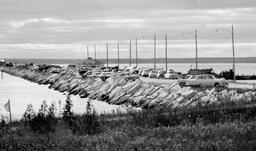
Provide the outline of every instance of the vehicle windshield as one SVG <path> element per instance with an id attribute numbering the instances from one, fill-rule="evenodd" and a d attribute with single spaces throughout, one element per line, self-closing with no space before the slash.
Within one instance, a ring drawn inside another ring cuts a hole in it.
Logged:
<path id="1" fill-rule="evenodd" d="M 189 79 L 193 79 L 197 76 L 192 75 L 187 78 Z"/>
<path id="2" fill-rule="evenodd" d="M 171 69 L 170 70 L 169 68 L 168 73 L 175 73 L 175 71 Z"/>
<path id="3" fill-rule="evenodd" d="M 197 76 L 196 79 L 204 79 L 204 77 L 202 76 Z"/>
<path id="4" fill-rule="evenodd" d="M 164 71 L 159 71 L 158 73 L 160 74 L 164 74 L 166 72 Z"/>
<path id="5" fill-rule="evenodd" d="M 203 78 L 205 79 L 214 79 L 213 76 L 209 75 L 208 75 Z"/>
<path id="6" fill-rule="evenodd" d="M 157 71 L 152 71 L 152 73 L 157 73 Z"/>

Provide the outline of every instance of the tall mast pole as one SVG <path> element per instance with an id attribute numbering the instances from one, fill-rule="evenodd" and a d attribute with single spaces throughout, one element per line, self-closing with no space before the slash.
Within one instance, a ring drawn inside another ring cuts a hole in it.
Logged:
<path id="1" fill-rule="evenodd" d="M 119 63 L 120 65 L 119 58 L 119 43 L 117 43 L 117 47 L 118 53 L 117 52 L 118 61 L 117 59 L 118 63 L 118 70 L 119 68 Z"/>
<path id="2" fill-rule="evenodd" d="M 89 58 L 89 49 L 87 45 L 87 58 Z"/>
<path id="3" fill-rule="evenodd" d="M 165 35 L 165 60 L 166 66 L 165 64 L 166 67 L 165 68 L 167 73 L 168 67 L 168 62 L 167 58 L 168 60 L 167 49 L 167 32 Z"/>
<path id="4" fill-rule="evenodd" d="M 136 67 L 138 67 L 138 51 L 137 42 L 137 38 L 135 39 L 136 49 Z"/>
<path id="5" fill-rule="evenodd" d="M 233 80 L 236 81 L 235 72 L 236 74 L 235 69 L 235 52 L 234 48 L 235 50 L 234 45 L 234 28 L 232 24 L 232 44 L 233 58 L 233 71 L 234 75 L 233 76 Z"/>
<path id="6" fill-rule="evenodd" d="M 156 68 L 156 34 L 154 34 L 154 71 Z"/>
<path id="7" fill-rule="evenodd" d="M 196 69 L 198 69 L 198 53 L 197 40 L 198 36 L 197 38 L 197 30 L 195 30 L 195 42 L 196 56 Z"/>
<path id="8" fill-rule="evenodd" d="M 96 44 L 94 44 L 94 55 L 96 61 Z"/>
<path id="9" fill-rule="evenodd" d="M 106 52 L 107 64 L 107 68 L 108 66 L 108 42 L 106 45 Z"/>
<path id="10" fill-rule="evenodd" d="M 131 41 L 130 39 L 130 43 L 129 56 L 129 64 L 131 68 Z"/>

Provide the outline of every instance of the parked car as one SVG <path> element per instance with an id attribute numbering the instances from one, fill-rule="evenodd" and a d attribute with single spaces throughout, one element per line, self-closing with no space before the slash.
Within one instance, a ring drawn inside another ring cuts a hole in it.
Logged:
<path id="1" fill-rule="evenodd" d="M 162 78 L 166 78 L 164 76 L 165 73 L 166 75 L 166 71 L 160 70 L 162 71 L 158 71 L 157 76 L 158 79 Z"/>
<path id="2" fill-rule="evenodd" d="M 204 74 L 202 75 L 195 75 L 188 78 L 185 82 L 186 82 L 185 85 L 190 86 L 203 86 L 201 87 L 213 86 L 217 87 L 222 86 L 227 86 L 228 84 L 228 82 L 224 79 L 219 79 L 212 75 L 208 74 Z M 181 84 L 180 82 L 180 85 L 182 85 L 185 83 Z"/>
<path id="3" fill-rule="evenodd" d="M 102 79 L 104 81 L 108 78 L 109 78 L 111 74 L 114 74 L 111 72 L 103 72 L 99 75 L 97 76 Z"/>
<path id="4" fill-rule="evenodd" d="M 151 70 L 153 71 L 150 71 L 149 76 L 149 78 L 157 78 L 157 73 L 159 72 L 155 70 Z"/>
<path id="5" fill-rule="evenodd" d="M 195 78 L 195 75 L 190 75 L 185 79 L 180 79 L 177 81 L 180 86 L 183 87 L 186 85 L 187 80 L 189 80 Z"/>
<path id="6" fill-rule="evenodd" d="M 91 76 L 92 74 L 92 72 L 91 71 L 87 71 L 87 72 L 82 75 L 81 74 L 82 78 L 86 78 Z"/>
<path id="7" fill-rule="evenodd" d="M 178 79 L 178 75 L 173 69 L 169 69 L 165 75 L 164 73 L 164 77 L 167 79 Z"/>
<path id="8" fill-rule="evenodd" d="M 141 73 L 144 71 L 142 70 L 146 68 L 140 68 L 138 73 L 141 77 Z"/>
<path id="9" fill-rule="evenodd" d="M 99 68 L 94 68 L 90 71 L 95 72 L 101 72 L 101 69 Z"/>
<path id="10" fill-rule="evenodd" d="M 135 74 L 137 67 L 129 67 L 129 71 L 131 74 Z"/>
<path id="11" fill-rule="evenodd" d="M 91 70 L 92 68 L 84 66 L 82 66 L 81 68 L 80 66 L 79 73 L 81 75 L 82 75 L 87 72 Z"/>
<path id="12" fill-rule="evenodd" d="M 134 73 L 137 74 L 138 74 L 140 69 L 142 69 L 140 67 L 136 67 L 134 70 Z"/>
<path id="13" fill-rule="evenodd" d="M 71 68 L 75 68 L 77 66 L 73 64 L 70 64 L 66 67 Z"/>
<path id="14" fill-rule="evenodd" d="M 143 69 L 142 74 L 141 72 L 141 76 L 148 77 L 151 70 L 149 69 Z"/>

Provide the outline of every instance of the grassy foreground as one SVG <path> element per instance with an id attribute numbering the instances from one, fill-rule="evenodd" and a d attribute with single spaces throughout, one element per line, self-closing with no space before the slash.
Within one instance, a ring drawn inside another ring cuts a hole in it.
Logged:
<path id="1" fill-rule="evenodd" d="M 50 125 L 51 130 L 43 133 L 36 131 L 40 125 L 35 125 L 32 121 L 32 128 L 24 125 L 24 121 L 14 123 L 13 136 L 8 130 L 8 125 L 1 125 L 0 136 L 0 150 L 77 150 L 100 151 L 104 150 L 115 151 L 128 151 L 132 150 L 137 151 L 143 150 L 168 151 L 172 150 L 177 151 L 183 150 L 186 151 L 196 150 L 227 151 L 238 151 L 242 150 L 251 151 L 256 150 L 256 121 L 255 119 L 256 107 L 252 105 L 248 107 L 224 108 L 198 109 L 171 111 L 161 111 L 151 110 L 139 112 L 130 112 L 126 114 L 97 115 L 89 110 L 83 116 L 73 115 L 72 117 L 66 112 L 64 117 L 60 119 L 56 119 L 56 124 Z M 47 117 L 44 119 L 52 119 Z"/>
<path id="2" fill-rule="evenodd" d="M 145 128 L 137 127 L 131 127 L 128 125 L 116 128 L 110 129 L 100 134 L 81 136 L 74 135 L 60 124 L 57 129 L 59 129 L 53 134 L 36 134 L 26 131 L 16 131 L 14 134 L 14 144 L 12 147 L 8 146 L 1 146 L 3 150 L 26 150 L 100 150 L 117 150 L 115 151 L 124 150 L 228 150 L 232 151 L 239 150 L 256 150 L 256 121 L 243 123 L 239 122 L 218 124 L 200 125 L 202 124 L 190 125 L 182 125 L 171 127 Z M 11 135 L 6 135 L 4 139 L 1 139 L 1 144 L 5 144 L 11 143 Z"/>

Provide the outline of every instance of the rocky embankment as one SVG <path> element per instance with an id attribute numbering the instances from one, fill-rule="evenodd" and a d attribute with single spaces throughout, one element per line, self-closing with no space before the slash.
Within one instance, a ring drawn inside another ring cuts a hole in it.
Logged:
<path id="1" fill-rule="evenodd" d="M 76 72 L 72 70 L 60 69 L 56 74 L 56 69 L 52 68 L 42 71 L 33 71 L 28 69 L 11 67 L 13 68 L 2 68 L 2 71 L 40 84 L 49 85 L 49 88 L 62 92 L 68 91 L 74 95 L 78 95 L 82 97 L 87 97 L 91 99 L 96 99 L 107 102 L 111 104 L 121 105 L 122 104 L 127 104 L 138 107 L 145 108 L 178 108 L 199 106 L 212 105 L 241 103 L 252 103 L 256 102 L 256 92 L 252 90 L 224 89 L 219 89 L 213 88 L 207 89 L 186 87 L 180 88 L 177 84 L 165 85 L 156 85 L 144 82 L 137 78 L 130 76 L 113 75 L 105 81 L 103 81 L 99 78 L 83 78 Z"/>

